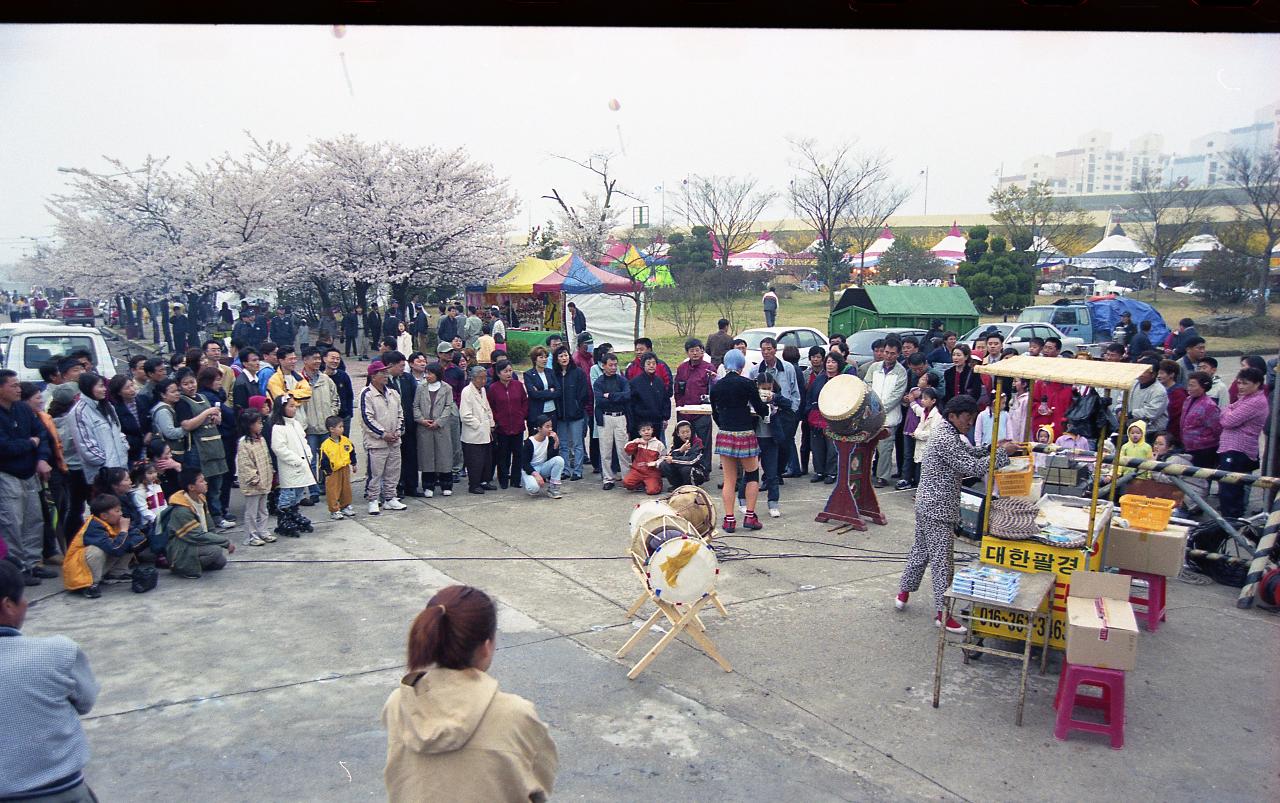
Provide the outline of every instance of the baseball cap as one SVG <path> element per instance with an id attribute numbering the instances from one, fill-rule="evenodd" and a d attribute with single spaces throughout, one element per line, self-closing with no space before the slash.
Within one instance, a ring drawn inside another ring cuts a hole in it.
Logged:
<path id="1" fill-rule="evenodd" d="M 369 365 L 367 369 L 367 375 L 371 376 L 375 374 L 386 370 L 386 365 L 380 360 L 374 360 Z"/>
<path id="2" fill-rule="evenodd" d="M 588 332 L 583 332 L 578 334 L 577 339 L 577 343 L 593 342 L 593 336 Z"/>

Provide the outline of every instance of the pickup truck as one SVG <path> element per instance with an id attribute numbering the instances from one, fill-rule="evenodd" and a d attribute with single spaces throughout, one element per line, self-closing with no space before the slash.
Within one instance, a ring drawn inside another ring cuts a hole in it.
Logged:
<path id="1" fill-rule="evenodd" d="M 6 324 L 0 327 L 0 367 L 16 371 L 19 381 L 40 382 L 39 368 L 54 358 L 64 356 L 77 349 L 87 349 L 98 372 L 106 379 L 116 375 L 115 361 L 103 336 L 98 330 L 74 328 L 55 321 L 33 320 L 14 325 Z"/>
<path id="2" fill-rule="evenodd" d="M 981 324 L 958 340 L 973 348 L 982 342 L 986 333 L 991 330 L 999 331 L 1005 338 L 1005 348 L 1012 348 L 1024 355 L 1028 348 L 1030 339 L 1034 337 L 1047 338 L 1051 336 L 1058 337 L 1062 342 L 1063 350 L 1078 353 L 1085 345 L 1080 338 L 1068 336 L 1053 325 L 1042 323 L 993 323 Z"/>
<path id="3" fill-rule="evenodd" d="M 1111 297 L 1080 302 L 1059 301 L 1055 304 L 1026 307 L 1019 315 L 1018 322 L 1050 324 L 1069 337 L 1081 339 L 1084 349 L 1099 358 L 1108 343 L 1117 341 L 1124 342 L 1124 335 L 1118 329 L 1121 313 L 1128 311 L 1135 325 L 1144 320 L 1152 320 L 1151 341 L 1160 344 L 1169 331 L 1159 312 L 1149 305 L 1132 299 Z"/>

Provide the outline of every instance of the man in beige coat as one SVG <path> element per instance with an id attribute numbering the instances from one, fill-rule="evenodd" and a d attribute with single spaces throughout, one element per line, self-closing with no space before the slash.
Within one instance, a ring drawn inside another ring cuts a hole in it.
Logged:
<path id="1" fill-rule="evenodd" d="M 312 455 L 311 468 L 313 476 L 319 476 L 317 469 L 321 443 L 329 435 L 325 423 L 327 417 L 338 414 L 340 403 L 336 383 L 322 370 L 322 354 L 316 347 L 307 347 L 303 353 L 303 375 L 311 389 L 311 397 L 300 409 L 298 415 L 302 419 Z M 308 499 L 301 504 L 312 505 L 318 501 L 323 485 L 317 484 L 310 487 Z"/>

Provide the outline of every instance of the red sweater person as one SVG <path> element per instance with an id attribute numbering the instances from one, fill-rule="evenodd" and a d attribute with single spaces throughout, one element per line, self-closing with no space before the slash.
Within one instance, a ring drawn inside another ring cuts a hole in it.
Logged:
<path id="1" fill-rule="evenodd" d="M 650 495 L 656 495 L 662 492 L 662 478 L 659 466 L 659 460 L 666 450 L 665 445 L 654 436 L 654 427 L 648 423 L 639 425 L 639 437 L 628 442 L 624 448 L 626 453 L 631 456 L 631 468 L 623 479 L 623 487 L 629 490 L 644 490 Z"/>

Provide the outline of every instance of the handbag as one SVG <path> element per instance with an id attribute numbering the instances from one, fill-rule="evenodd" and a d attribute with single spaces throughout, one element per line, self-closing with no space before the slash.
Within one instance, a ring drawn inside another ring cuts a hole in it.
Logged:
<path id="1" fill-rule="evenodd" d="M 135 593 L 144 593 L 157 587 L 158 581 L 158 573 L 155 567 L 146 565 L 140 565 L 133 568 L 131 572 L 132 576 L 131 590 Z"/>

